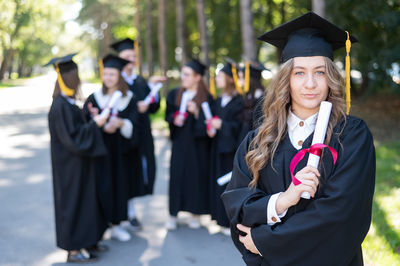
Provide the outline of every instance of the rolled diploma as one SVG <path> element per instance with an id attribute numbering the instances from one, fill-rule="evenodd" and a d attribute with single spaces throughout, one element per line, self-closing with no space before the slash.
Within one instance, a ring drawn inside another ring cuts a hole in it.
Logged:
<path id="1" fill-rule="evenodd" d="M 228 173 L 217 179 L 217 182 L 219 186 L 222 186 L 228 183 L 231 179 L 232 175 L 232 171 Z"/>
<path id="2" fill-rule="evenodd" d="M 118 101 L 122 96 L 122 92 L 118 90 L 116 90 L 112 95 L 110 100 L 106 106 L 101 113 L 100 116 L 105 117 L 109 115 L 111 111 L 111 110 Z"/>
<path id="3" fill-rule="evenodd" d="M 207 121 L 210 121 L 212 119 L 212 115 L 208 102 L 204 101 L 201 105 L 203 112 Z M 215 127 L 214 129 L 212 126 L 211 130 L 214 134 L 216 132 Z"/>
<path id="4" fill-rule="evenodd" d="M 180 105 L 179 111 L 180 115 L 181 115 L 185 114 L 187 109 L 187 104 L 189 100 L 188 97 L 189 96 L 185 93 L 183 93 Z"/>
<path id="5" fill-rule="evenodd" d="M 311 146 L 317 143 L 324 143 L 325 138 L 328 124 L 332 107 L 332 103 L 331 103 L 327 101 L 322 101 L 320 105 L 320 107 L 318 115 L 313 138 Z M 310 153 L 308 159 L 307 165 L 316 168 L 318 168 L 319 161 L 321 157 Z M 307 192 L 303 192 L 300 196 L 305 199 L 310 199 L 310 194 Z"/>
<path id="6" fill-rule="evenodd" d="M 143 101 L 145 102 L 143 103 L 150 104 L 151 102 L 151 101 L 157 94 L 162 87 L 163 86 L 162 83 L 159 82 L 151 86 L 151 90 L 150 92 Z"/>

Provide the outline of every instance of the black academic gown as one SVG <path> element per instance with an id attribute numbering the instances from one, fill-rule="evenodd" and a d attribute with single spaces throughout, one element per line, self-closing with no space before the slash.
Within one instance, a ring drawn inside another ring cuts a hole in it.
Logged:
<path id="1" fill-rule="evenodd" d="M 143 113 L 139 113 L 139 119 L 142 126 L 139 135 L 139 139 L 140 139 L 138 152 L 133 162 L 132 175 L 133 181 L 133 185 L 130 189 L 129 197 L 131 198 L 145 195 L 153 193 L 156 173 L 156 165 L 154 151 L 154 145 L 149 115 L 157 112 L 160 106 L 159 101 L 149 104 L 147 112 Z M 128 84 L 130 89 L 134 94 L 137 101 L 143 101 L 151 91 L 146 81 L 142 76 L 138 76 L 132 85 Z"/>
<path id="2" fill-rule="evenodd" d="M 175 100 L 177 96 L 179 89 L 174 89 L 168 95 L 167 99 L 166 120 L 169 123 L 172 148 L 170 170 L 169 198 L 169 210 L 171 215 L 176 216 L 179 211 L 187 211 L 196 214 L 209 214 L 209 167 L 210 139 L 207 134 L 206 130 L 205 117 L 200 107 L 198 120 L 192 114 L 188 113 L 189 114 L 182 127 L 176 127 L 173 123 L 173 114 L 180 109 L 175 104 Z M 209 94 L 209 104 L 212 105 L 212 99 Z"/>
<path id="3" fill-rule="evenodd" d="M 269 162 L 260 172 L 260 179 L 256 189 L 251 189 L 247 187 L 252 178 L 244 159 L 250 142 L 257 132 L 251 132 L 239 148 L 235 157 L 232 179 L 223 195 L 224 204 L 231 222 L 232 239 L 248 265 L 352 265 L 363 265 L 361 245 L 369 229 L 371 218 L 371 212 L 375 178 L 375 153 L 372 135 L 363 120 L 349 116 L 343 131 L 339 138 L 335 135 L 343 129 L 343 121 L 333 129 L 335 133 L 329 145 L 338 151 L 338 159 L 334 166 L 332 157 L 328 151 L 324 151 L 320 171 L 321 175 L 319 188 L 315 198 L 309 200 L 301 199 L 297 205 L 289 208 L 281 223 L 271 226 L 267 225 L 267 207 L 269 199 L 272 194 L 285 191 L 291 183 L 291 178 L 289 166 L 291 160 L 297 151 L 292 145 L 288 136 L 283 139 L 274 156 L 274 170 Z M 239 223 L 252 227 L 251 234 L 256 247 L 263 256 L 256 255 L 246 250 L 238 239 L 238 231 L 235 225 Z M 312 140 L 313 134 L 303 142 L 303 148 L 308 148 Z M 299 163 L 296 169 L 300 170 L 305 166 L 308 156 Z"/>
<path id="4" fill-rule="evenodd" d="M 213 114 L 219 117 L 222 121 L 222 126 L 212 140 L 211 148 L 210 175 L 210 210 L 212 219 L 217 221 L 218 225 L 226 227 L 229 227 L 229 223 L 223 203 L 220 197 L 226 188 L 226 185 L 221 186 L 217 184 L 217 179 L 232 170 L 234 157 L 238 144 L 238 138 L 241 125 L 241 121 L 239 119 L 243 106 L 243 100 L 242 96 L 238 95 L 232 98 L 228 104 L 224 107 L 221 106 L 221 98 L 216 99 L 213 109 Z"/>
<path id="5" fill-rule="evenodd" d="M 108 154 L 100 157 L 96 161 L 96 166 L 98 170 L 97 178 L 98 194 L 104 214 L 108 222 L 114 224 L 118 224 L 122 221 L 127 220 L 127 202 L 129 198 L 129 188 L 132 184 L 132 161 L 135 155 L 135 150 L 137 150 L 138 140 L 138 132 L 140 128 L 140 123 L 138 123 L 138 112 L 134 95 L 129 102 L 125 109 L 118 111 L 118 117 L 125 119 L 129 119 L 133 126 L 133 131 L 132 136 L 128 139 L 121 134 L 119 128 L 114 134 L 109 134 L 103 131 L 102 136 L 105 144 L 108 150 Z M 101 109 L 93 93 L 88 98 L 84 107 L 87 116 L 91 116 L 87 107 L 88 103 L 92 103 L 93 107 Z"/>
<path id="6" fill-rule="evenodd" d="M 82 111 L 75 105 L 69 103 L 63 96 L 59 95 L 53 100 L 48 117 L 51 142 L 51 154 L 55 212 L 56 232 L 57 246 L 66 250 L 77 250 L 91 246 L 97 243 L 101 238 L 106 227 L 106 223 L 104 218 L 101 214 L 99 203 L 97 199 L 97 194 L 95 182 L 95 157 L 105 155 L 107 151 L 102 139 L 101 131 L 93 120 L 87 122 Z"/>

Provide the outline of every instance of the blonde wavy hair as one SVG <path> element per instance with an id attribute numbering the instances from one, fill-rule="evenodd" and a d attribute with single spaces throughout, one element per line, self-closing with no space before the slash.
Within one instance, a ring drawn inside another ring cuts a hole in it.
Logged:
<path id="1" fill-rule="evenodd" d="M 291 59 L 282 64 L 280 69 L 271 82 L 269 87 L 265 94 L 265 99 L 263 105 L 263 121 L 259 128 L 258 133 L 250 143 L 249 150 L 246 156 L 246 162 L 253 177 L 249 185 L 251 187 L 256 187 L 259 179 L 259 172 L 267 163 L 270 160 L 273 167 L 273 159 L 278 146 L 285 136 L 287 132 L 287 116 L 291 105 L 290 84 L 290 77 L 292 72 L 294 59 Z M 326 100 L 332 103 L 332 109 L 325 140 L 325 144 L 329 143 L 333 133 L 334 126 L 342 119 L 346 119 L 345 110 L 344 89 L 344 80 L 337 67 L 331 59 L 325 57 L 326 73 L 327 81 L 329 89 L 328 95 Z"/>

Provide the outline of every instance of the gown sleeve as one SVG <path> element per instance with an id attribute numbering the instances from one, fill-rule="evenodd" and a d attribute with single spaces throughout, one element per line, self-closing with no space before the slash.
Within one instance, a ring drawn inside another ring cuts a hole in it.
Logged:
<path id="1" fill-rule="evenodd" d="M 59 102 L 54 104 L 49 116 L 49 120 L 53 126 L 53 127 L 58 138 L 64 147 L 72 153 L 76 154 L 95 157 L 104 155 L 107 151 L 102 138 L 101 129 L 98 128 L 96 123 L 92 120 L 87 123 L 78 123 L 74 117 L 72 110 L 66 103 Z"/>
<path id="2" fill-rule="evenodd" d="M 230 116 L 226 119 L 222 119 L 222 125 L 219 131 L 219 137 L 220 143 L 219 141 L 220 152 L 228 153 L 236 151 L 239 133 L 241 126 L 240 116 L 243 108 L 243 101 L 241 98 L 237 98 L 233 105 L 231 105 Z"/>
<path id="3" fill-rule="evenodd" d="M 262 223 L 246 224 L 251 226 L 251 236 L 257 248 L 269 264 L 274 265 L 349 265 L 359 250 L 369 228 L 371 220 L 372 200 L 375 181 L 375 152 L 372 135 L 364 122 L 358 119 L 349 119 L 348 123 L 340 137 L 340 143 L 343 148 L 336 147 L 339 153 L 337 162 L 330 174 L 326 176 L 326 180 L 322 180 L 317 197 L 308 204 L 304 210 L 295 213 L 279 224 L 272 226 Z M 238 217 L 238 221 L 254 222 L 254 219 L 247 219 L 246 215 L 253 217 L 254 213 L 245 212 L 246 208 L 246 201 L 242 202 L 236 202 L 236 205 L 243 205 L 235 211 L 244 217 Z M 235 184 L 244 185 L 245 181 L 240 184 L 236 179 L 243 179 L 237 175 L 230 189 L 234 189 Z M 255 258 L 245 251 L 244 258 Z M 235 239 L 237 245 L 241 245 L 239 241 Z M 238 236 L 232 234 L 233 238 Z M 260 219 L 255 219 L 260 223 Z"/>
<path id="4" fill-rule="evenodd" d="M 171 139 L 173 137 L 173 133 L 175 128 L 175 126 L 173 123 L 173 118 L 174 114 L 178 109 L 179 108 L 175 105 L 175 101 L 177 90 L 176 88 L 168 93 L 166 103 L 166 109 L 165 120 L 168 122 L 169 126 Z"/>

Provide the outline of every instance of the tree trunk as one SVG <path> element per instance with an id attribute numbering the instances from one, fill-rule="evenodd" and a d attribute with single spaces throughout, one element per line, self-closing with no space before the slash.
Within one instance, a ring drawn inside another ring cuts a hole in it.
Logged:
<path id="1" fill-rule="evenodd" d="M 153 62 L 154 60 L 153 49 L 153 45 L 152 34 L 153 36 L 152 27 L 152 0 L 147 0 L 146 11 L 146 54 L 148 65 L 148 70 L 149 76 L 152 76 L 154 71 L 154 66 Z"/>
<path id="2" fill-rule="evenodd" d="M 140 9 L 139 0 L 136 0 L 135 3 L 135 7 L 134 24 L 136 28 L 137 32 L 136 41 L 140 43 L 141 38 L 140 23 Z M 135 59 L 139 62 L 141 63 L 139 64 L 137 64 L 137 70 L 139 75 L 142 75 L 142 67 L 141 48 L 139 44 L 138 49 L 139 47 L 137 55 L 136 53 L 137 59 Z"/>
<path id="3" fill-rule="evenodd" d="M 205 12 L 205 1 L 203 0 L 196 0 L 197 14 L 199 29 L 200 33 L 201 47 L 201 58 L 204 64 L 208 66 L 209 64 L 209 47 L 207 33 L 206 19 Z"/>
<path id="4" fill-rule="evenodd" d="M 184 32 L 185 27 L 184 6 L 184 0 L 176 0 L 176 13 L 177 23 L 176 28 L 177 26 L 177 41 L 178 47 L 180 50 L 180 58 L 179 62 L 181 67 L 187 62 L 187 58 L 185 42 L 185 34 L 184 36 L 185 30 Z"/>
<path id="5" fill-rule="evenodd" d="M 257 58 L 255 41 L 253 23 L 253 14 L 251 8 L 252 0 L 240 0 L 240 9 L 241 25 L 241 29 L 242 41 L 244 52 L 244 61 L 256 61 Z"/>
<path id="6" fill-rule="evenodd" d="M 5 78 L 5 74 L 9 67 L 11 60 L 12 59 L 15 52 L 15 50 L 13 49 L 5 49 L 3 53 L 3 61 L 1 62 L 0 69 L 0 80 L 2 80 Z"/>
<path id="7" fill-rule="evenodd" d="M 285 1 L 282 1 L 281 5 L 280 6 L 281 20 L 281 24 L 285 23 L 286 21 L 286 16 L 285 5 Z M 277 52 L 278 58 L 278 62 L 282 61 L 281 60 L 282 53 L 282 49 L 279 49 L 278 47 Z"/>
<path id="8" fill-rule="evenodd" d="M 325 18 L 325 0 L 312 0 L 312 11 L 318 15 L 324 18 Z"/>
<path id="9" fill-rule="evenodd" d="M 166 11 L 165 0 L 159 0 L 158 10 L 159 14 L 158 21 L 158 38 L 160 57 L 160 66 L 162 74 L 162 75 L 166 75 L 167 69 L 167 50 L 166 29 Z M 168 86 L 166 82 L 163 87 L 164 91 L 164 96 L 166 96 L 168 92 L 167 90 Z"/>

